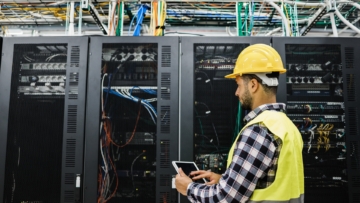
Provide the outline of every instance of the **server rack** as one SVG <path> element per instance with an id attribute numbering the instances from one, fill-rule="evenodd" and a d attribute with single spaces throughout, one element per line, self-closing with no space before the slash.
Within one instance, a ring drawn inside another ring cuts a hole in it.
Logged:
<path id="1" fill-rule="evenodd" d="M 74 202 L 81 201 L 81 189 L 79 185 L 82 178 L 82 172 L 85 101 L 87 67 L 88 37 L 42 37 L 40 38 L 4 38 L 3 49 L 2 55 L 8 60 L 3 60 L 1 65 L 0 86 L 0 107 L 3 111 L 0 115 L 1 154 L 0 161 L 0 202 Z"/>
<path id="2" fill-rule="evenodd" d="M 222 39 L 211 37 L 181 37 L 181 44 L 180 95 L 180 127 L 179 160 L 188 161 L 195 161 L 200 169 L 209 170 L 220 173 L 225 171 L 226 163 L 226 158 L 234 138 L 241 129 L 242 118 L 245 113 L 240 111 L 238 99 L 235 95 L 236 85 L 234 80 L 224 79 L 225 75 L 231 73 L 237 58 L 239 54 L 243 49 L 252 44 L 261 43 L 270 45 L 271 37 L 231 37 Z M 187 202 L 186 197 L 180 196 L 180 202 Z"/>
<path id="3" fill-rule="evenodd" d="M 299 128 L 304 140 L 304 149 L 303 153 L 305 177 L 305 202 L 360 202 L 359 183 L 360 176 L 359 157 L 359 118 L 360 112 L 356 104 L 360 101 L 359 94 L 359 82 L 357 78 L 360 73 L 360 60 L 357 56 L 360 52 L 359 45 L 360 41 L 348 38 L 312 38 L 273 38 L 273 46 L 281 55 L 287 70 L 286 77 L 283 77 L 281 83 L 286 83 L 287 94 L 283 102 L 287 102 L 287 114 Z"/>
<path id="4" fill-rule="evenodd" d="M 177 160 L 178 154 L 178 73 L 179 39 L 175 37 L 105 37 L 91 37 L 90 44 L 90 52 L 86 120 L 85 159 L 84 202 L 91 203 L 107 201 L 112 202 L 154 202 L 159 203 L 176 201 L 175 193 L 171 188 L 171 178 L 173 174 L 171 160 Z"/>

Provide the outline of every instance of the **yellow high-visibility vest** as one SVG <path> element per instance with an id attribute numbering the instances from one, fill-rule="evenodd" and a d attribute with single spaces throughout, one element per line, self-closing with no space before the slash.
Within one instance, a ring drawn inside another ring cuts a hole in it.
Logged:
<path id="1" fill-rule="evenodd" d="M 271 132 L 282 140 L 282 146 L 279 158 L 274 182 L 266 188 L 262 189 L 255 189 L 248 202 L 251 203 L 272 203 L 279 202 L 283 203 L 287 202 L 294 203 L 304 203 L 304 174 L 302 154 L 303 142 L 301 135 L 298 129 L 284 113 L 275 111 L 266 110 L 249 122 L 240 132 L 236 140 L 233 144 L 229 152 L 227 164 L 227 168 L 230 166 L 233 156 L 237 141 L 242 131 L 249 126 L 258 123 L 266 126 L 270 132 Z"/>

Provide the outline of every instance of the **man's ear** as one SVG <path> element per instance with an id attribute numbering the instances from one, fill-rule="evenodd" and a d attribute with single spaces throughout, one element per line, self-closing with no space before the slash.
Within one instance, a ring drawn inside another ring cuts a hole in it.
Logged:
<path id="1" fill-rule="evenodd" d="M 249 85 L 248 85 L 250 90 L 249 91 L 253 93 L 256 93 L 254 92 L 258 91 L 260 85 L 258 81 L 256 79 L 252 79 L 249 81 Z"/>

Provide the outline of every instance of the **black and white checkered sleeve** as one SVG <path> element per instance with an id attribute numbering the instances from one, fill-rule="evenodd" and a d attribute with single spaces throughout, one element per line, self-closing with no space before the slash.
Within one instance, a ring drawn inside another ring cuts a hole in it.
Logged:
<path id="1" fill-rule="evenodd" d="M 234 150 L 234 154 L 230 166 L 222 176 L 218 184 L 207 186 L 202 184 L 192 183 L 189 185 L 187 193 L 188 199 L 192 202 L 205 202 L 210 203 L 221 202 L 246 202 L 252 194 L 255 189 L 258 179 L 264 177 L 267 169 L 271 166 L 276 148 L 272 138 L 266 128 L 255 124 L 243 130 L 241 135 Z"/>

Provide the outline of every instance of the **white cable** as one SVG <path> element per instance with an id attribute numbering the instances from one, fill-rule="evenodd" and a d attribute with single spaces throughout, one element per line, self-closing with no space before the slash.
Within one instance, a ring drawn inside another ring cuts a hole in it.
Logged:
<path id="1" fill-rule="evenodd" d="M 234 34 L 230 31 L 230 27 L 226 27 L 226 31 L 229 35 L 230 36 L 235 36 L 235 34 Z"/>
<path id="2" fill-rule="evenodd" d="M 28 58 L 27 57 L 25 54 L 24 56 L 23 56 L 26 61 L 30 62 L 32 61 Z"/>
<path id="3" fill-rule="evenodd" d="M 281 30 L 281 28 L 280 27 L 276 28 L 264 35 L 266 36 L 270 36 L 275 33 Z"/>
<path id="4" fill-rule="evenodd" d="M 44 60 L 50 62 L 54 57 L 61 56 L 67 56 L 67 54 L 57 54 L 50 56 Z"/>
<path id="5" fill-rule="evenodd" d="M 335 20 L 334 13 L 331 13 L 330 16 L 331 26 L 332 24 L 333 35 L 334 37 L 338 37 L 338 34 Z"/>
<path id="6" fill-rule="evenodd" d="M 156 125 L 156 122 L 153 116 L 157 117 L 157 115 L 153 108 L 149 105 L 150 104 L 145 103 L 142 99 L 141 102 L 149 112 L 149 113 L 152 118 L 152 119 Z M 132 99 L 136 102 L 138 102 L 138 99 L 135 98 L 130 95 L 130 93 L 125 90 L 122 90 L 127 97 L 128 95 L 128 98 Z"/>
<path id="7" fill-rule="evenodd" d="M 309 145 L 308 150 L 307 152 L 310 153 L 310 150 L 312 146 L 311 147 L 311 143 L 314 138 L 314 131 L 310 130 L 308 131 L 310 131 L 310 135 L 308 145 Z"/>
<path id="8" fill-rule="evenodd" d="M 138 102 L 138 99 L 134 97 L 130 94 L 129 89 L 123 89 L 121 90 L 123 94 L 124 95 L 129 96 L 127 97 L 135 101 L 136 102 Z M 146 106 L 149 107 L 153 112 L 155 116 L 156 114 L 152 107 L 148 104 L 143 101 L 145 100 L 141 100 L 141 103 Z"/>
<path id="9" fill-rule="evenodd" d="M 286 35 L 286 36 L 290 36 L 290 30 L 288 20 L 284 14 L 279 6 L 272 1 L 270 0 L 266 0 L 269 4 L 275 8 L 281 16 L 282 18 L 283 24 L 285 25 Z"/>
<path id="10" fill-rule="evenodd" d="M 285 0 L 282 2 L 290 4 L 295 4 L 299 6 L 303 6 L 314 7 L 320 7 L 325 6 L 325 3 L 311 3 L 305 2 L 293 1 Z M 281 2 L 281 0 L 276 1 L 279 2 Z"/>
<path id="11" fill-rule="evenodd" d="M 345 19 L 336 7 L 334 7 L 335 11 L 335 13 L 339 18 L 342 22 L 348 26 L 359 34 L 360 34 L 360 29 L 359 29 L 348 21 L 348 20 Z"/>
<path id="12" fill-rule="evenodd" d="M 100 125 L 100 132 L 99 132 L 101 135 L 103 124 L 103 122 L 101 122 Z"/>
<path id="13" fill-rule="evenodd" d="M 156 124 L 156 120 L 154 118 L 153 114 L 155 115 L 155 117 L 157 117 L 156 113 L 153 110 L 149 105 L 142 101 L 141 100 L 141 104 L 143 104 L 145 108 L 146 108 L 150 115 L 154 123 Z M 122 89 L 120 89 L 121 91 L 120 93 L 119 89 L 115 89 L 117 90 L 115 91 L 125 98 L 132 100 L 135 102 L 139 102 L 137 101 L 139 100 L 133 97 L 128 96 L 126 92 L 126 90 Z M 124 90 L 125 92 L 123 92 Z M 152 115 L 152 111 L 153 113 Z"/>
<path id="14" fill-rule="evenodd" d="M 148 111 L 154 123 L 155 125 L 156 123 L 156 121 L 153 116 L 150 109 L 148 108 L 150 107 L 145 106 L 145 107 Z"/>
<path id="15" fill-rule="evenodd" d="M 105 76 L 107 76 L 107 74 L 106 72 L 103 76 L 101 84 L 101 91 L 102 89 L 101 94 L 101 106 L 102 112 L 104 112 L 104 108 L 103 97 L 104 81 Z M 109 91 L 108 89 L 107 91 Z"/>
<path id="16" fill-rule="evenodd" d="M 314 131 L 317 126 L 317 124 L 315 124 L 315 126 L 310 129 L 309 128 L 310 134 L 308 145 L 309 145 L 308 149 L 308 153 L 310 153 L 310 150 L 312 146 L 311 147 L 311 143 L 314 138 Z"/>
<path id="17" fill-rule="evenodd" d="M 102 147 L 103 149 L 102 144 L 102 139 L 100 139 L 100 149 L 101 153 L 104 163 L 105 168 L 104 172 L 107 173 L 108 173 L 107 163 L 104 155 L 103 151 Z"/>
<path id="18" fill-rule="evenodd" d="M 340 34 L 347 30 L 349 27 L 350 26 L 345 26 L 343 29 L 338 32 L 338 34 Z M 359 17 L 352 22 L 350 23 L 353 24 L 354 24 L 360 20 L 360 17 Z"/>

